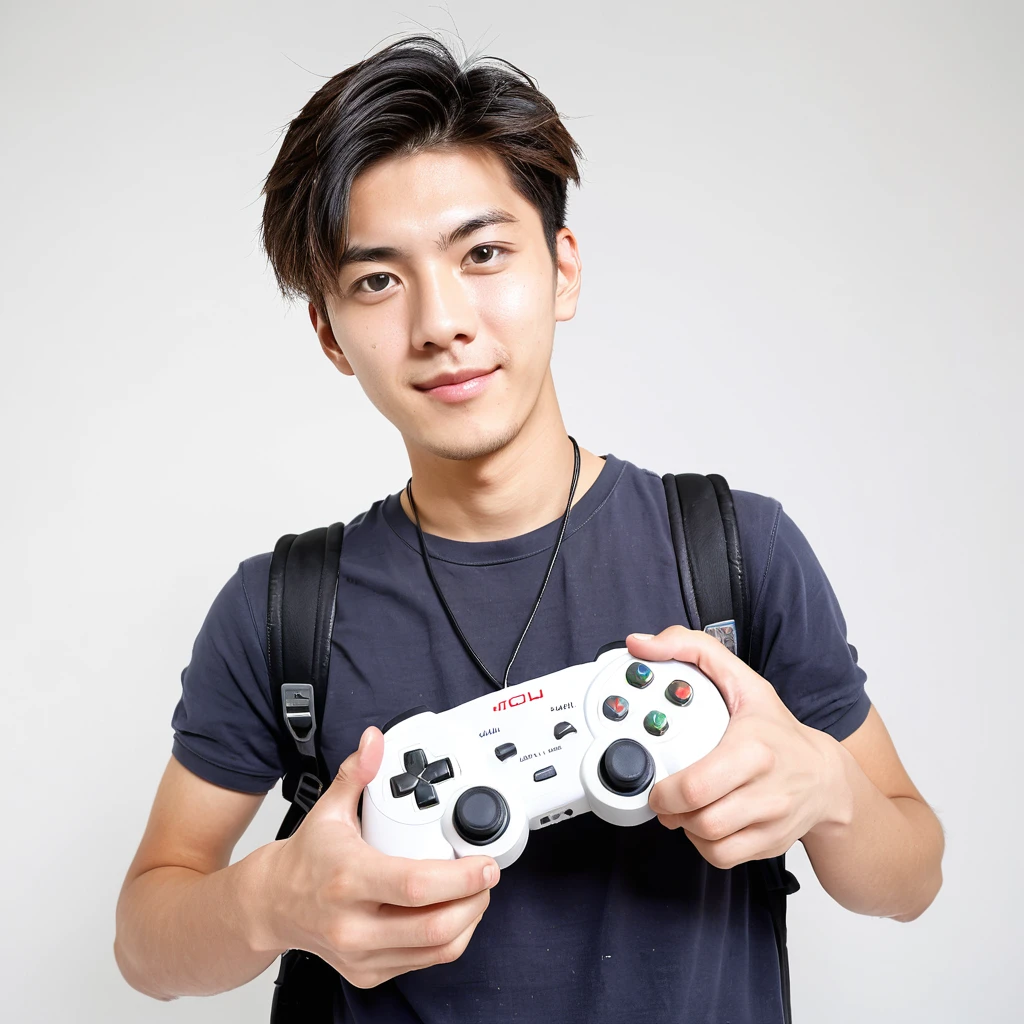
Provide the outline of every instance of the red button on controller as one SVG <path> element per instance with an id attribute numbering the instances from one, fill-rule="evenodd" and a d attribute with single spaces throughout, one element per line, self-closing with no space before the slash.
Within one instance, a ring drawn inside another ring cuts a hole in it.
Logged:
<path id="1" fill-rule="evenodd" d="M 604 715 L 608 718 L 614 721 L 622 720 L 626 715 L 629 707 L 628 702 L 619 696 L 614 695 L 609 697 L 604 701 L 603 708 Z"/>
<path id="2" fill-rule="evenodd" d="M 675 680 L 666 688 L 665 695 L 669 701 L 678 706 L 685 706 L 691 702 L 693 695 L 692 687 L 689 683 L 679 680 Z"/>

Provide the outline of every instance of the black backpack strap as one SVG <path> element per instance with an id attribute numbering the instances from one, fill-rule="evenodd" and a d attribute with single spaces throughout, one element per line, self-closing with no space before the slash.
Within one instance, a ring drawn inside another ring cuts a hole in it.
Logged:
<path id="1" fill-rule="evenodd" d="M 342 522 L 301 533 L 282 536 L 275 546 L 269 575 L 267 625 L 271 689 L 291 765 L 284 778 L 283 793 L 291 803 L 276 837 L 280 840 L 290 837 L 332 779 L 319 748 L 324 715 L 344 527 Z M 339 977 L 334 968 L 310 952 L 292 948 L 282 954 L 271 1009 L 271 1024 L 325 1024 L 334 1019 L 333 1006 Z"/>
<path id="2" fill-rule="evenodd" d="M 752 884 L 760 881 L 763 895 L 771 915 L 777 950 L 779 955 L 781 982 L 785 1024 L 792 1024 L 790 975 L 787 942 L 787 897 L 800 890 L 800 883 L 785 866 L 785 854 L 754 862 L 760 869 L 750 875 Z"/>
<path id="3" fill-rule="evenodd" d="M 738 532 L 731 492 L 725 479 L 717 474 L 691 474 L 667 474 L 663 477 L 673 540 L 685 606 L 692 625 L 715 636 L 746 662 L 749 657 L 749 605 Z"/>
<path id="4" fill-rule="evenodd" d="M 292 803 L 277 835 L 278 840 L 291 835 L 331 780 L 319 748 L 319 735 L 323 720 L 344 526 L 341 522 L 302 533 L 282 536 L 275 546 L 269 575 L 267 623 L 271 692 L 287 745 L 289 738 L 294 745 L 283 786 L 284 796 Z"/>
<path id="5" fill-rule="evenodd" d="M 750 616 L 749 589 L 744 568 L 732 493 L 726 480 L 718 474 L 704 475 L 689 473 L 663 476 L 671 531 L 685 608 L 692 626 L 713 635 L 745 662 L 750 663 Z M 799 890 L 799 882 L 785 867 L 785 855 L 754 862 L 749 866 L 752 885 L 758 883 L 771 914 L 779 958 L 786 1024 L 791 1022 L 790 983 L 787 944 L 786 897 Z"/>

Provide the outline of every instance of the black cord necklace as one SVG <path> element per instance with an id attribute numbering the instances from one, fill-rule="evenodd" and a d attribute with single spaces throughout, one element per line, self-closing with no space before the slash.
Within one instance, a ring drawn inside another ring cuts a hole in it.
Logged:
<path id="1" fill-rule="evenodd" d="M 501 682 L 486 667 L 469 642 L 457 621 L 440 588 L 432 571 L 416 505 L 412 493 L 412 479 L 407 482 L 406 491 L 410 506 L 413 512 L 421 551 L 428 574 L 435 591 L 452 625 L 466 650 L 484 675 L 494 686 L 502 688 L 507 687 L 510 671 L 528 630 L 536 614 L 550 577 L 566 528 L 579 477 L 580 465 L 580 450 L 575 438 L 568 436 L 574 448 L 574 468 L 569 496 L 554 549 L 536 600 L 525 627 L 516 644 Z"/>

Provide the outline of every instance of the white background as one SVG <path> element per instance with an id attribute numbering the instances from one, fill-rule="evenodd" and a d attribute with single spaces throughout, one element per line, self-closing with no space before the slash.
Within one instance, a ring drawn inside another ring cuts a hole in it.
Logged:
<path id="1" fill-rule="evenodd" d="M 789 3 L 482 3 L 448 4 L 467 50 L 505 57 L 535 76 L 586 153 L 584 188 L 570 193 L 569 222 L 580 240 L 585 278 L 578 315 L 556 333 L 555 375 L 568 428 L 585 445 L 658 471 L 722 472 L 733 486 L 776 496 L 808 536 L 837 592 L 875 700 L 909 771 L 948 829 L 944 890 L 924 916 L 908 926 L 849 914 L 820 890 L 798 844 L 790 861 L 804 888 L 790 904 L 794 1012 L 797 1022 L 1000 1022 L 1020 1019 L 1020 664 L 1022 288 L 1022 6 L 1011 2 Z M 2 228 L 3 629 L 2 956 L 4 1018 L 20 1021 L 264 1021 L 275 969 L 230 994 L 163 1004 L 137 994 L 120 977 L 112 956 L 115 901 L 171 747 L 170 719 L 194 637 L 214 596 L 244 556 L 270 550 L 279 535 L 350 517 L 404 483 L 408 468 L 398 434 L 323 357 L 302 306 L 282 303 L 257 243 L 261 187 L 285 125 L 324 80 L 402 33 L 454 24 L 438 5 L 292 2 L 64 3 L 3 4 L 0 27 Z M 236 853 L 271 840 L 285 804 L 273 793 Z"/>

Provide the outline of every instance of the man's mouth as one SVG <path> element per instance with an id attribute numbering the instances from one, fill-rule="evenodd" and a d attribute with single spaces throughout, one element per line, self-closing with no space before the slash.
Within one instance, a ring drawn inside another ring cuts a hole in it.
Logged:
<path id="1" fill-rule="evenodd" d="M 440 374 L 426 381 L 413 385 L 419 390 L 428 391 L 440 387 L 462 384 L 473 379 L 486 376 L 494 372 L 497 367 L 488 368 L 468 368 L 453 372 Z"/>
<path id="2" fill-rule="evenodd" d="M 469 368 L 437 375 L 421 383 L 413 386 L 434 399 L 449 404 L 464 402 L 483 392 L 494 378 L 501 367 Z"/>

